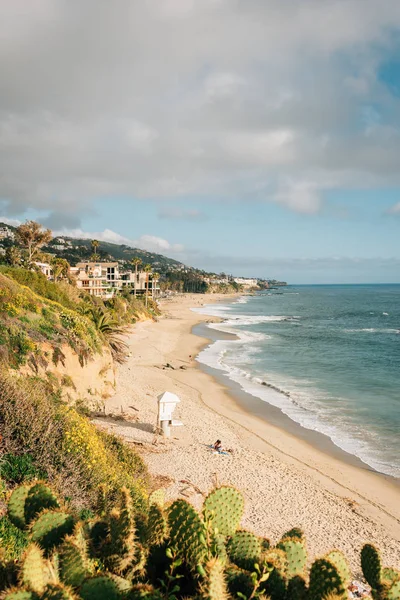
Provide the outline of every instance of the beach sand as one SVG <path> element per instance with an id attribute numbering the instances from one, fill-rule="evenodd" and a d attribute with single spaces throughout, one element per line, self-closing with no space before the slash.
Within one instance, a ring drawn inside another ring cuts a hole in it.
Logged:
<path id="1" fill-rule="evenodd" d="M 312 444 L 247 412 L 237 403 L 223 384 L 201 369 L 194 359 L 207 340 L 193 334 L 192 329 L 196 324 L 217 319 L 193 312 L 191 308 L 221 300 L 227 300 L 226 296 L 194 294 L 175 297 L 161 302 L 163 315 L 158 322 L 138 323 L 128 338 L 129 357 L 126 363 L 118 368 L 116 395 L 106 403 L 106 414 L 115 416 L 95 419 L 97 424 L 122 437 L 142 454 L 160 487 L 167 487 L 167 499 L 185 498 L 198 507 L 202 505 L 203 497 L 215 484 L 230 484 L 240 489 L 245 496 L 246 506 L 243 526 L 276 542 L 284 532 L 294 526 L 301 526 L 306 534 L 309 559 L 322 555 L 333 548 L 343 549 L 349 559 L 355 577 L 360 577 L 359 553 L 363 544 L 368 541 L 379 546 L 385 565 L 400 566 L 400 488 L 398 483 L 361 466 L 338 459 L 334 454 L 321 451 Z M 184 426 L 172 428 L 171 438 L 165 439 L 154 433 L 157 415 L 157 396 L 167 390 L 178 395 L 181 401 L 174 413 L 174 419 L 182 421 Z M 224 447 L 234 449 L 233 454 L 226 456 L 212 453 L 208 446 L 218 438 L 222 440 Z M 168 363 L 175 368 L 164 367 Z"/>

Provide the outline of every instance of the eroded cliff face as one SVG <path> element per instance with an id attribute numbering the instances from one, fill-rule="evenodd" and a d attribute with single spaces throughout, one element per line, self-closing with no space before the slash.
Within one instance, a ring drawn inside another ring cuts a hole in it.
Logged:
<path id="1" fill-rule="evenodd" d="M 45 357 L 47 365 L 43 364 L 37 365 L 27 364 L 19 369 L 19 373 L 23 375 L 34 375 L 44 378 L 56 378 L 62 389 L 63 398 L 72 402 L 79 400 L 85 400 L 85 404 L 94 408 L 99 408 L 115 391 L 115 367 L 110 350 L 104 347 L 101 354 L 95 354 L 84 362 L 80 358 L 67 343 L 62 346 L 55 356 L 54 349 L 50 344 L 44 343 L 40 346 Z"/>

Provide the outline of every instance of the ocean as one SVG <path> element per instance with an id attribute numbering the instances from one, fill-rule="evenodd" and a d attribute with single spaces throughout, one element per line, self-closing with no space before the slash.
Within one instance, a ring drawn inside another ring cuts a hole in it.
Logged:
<path id="1" fill-rule="evenodd" d="M 221 371 L 245 391 L 278 408 L 291 419 L 303 427 L 325 434 L 340 448 L 354 455 L 379 472 L 400 478 L 400 285 L 333 285 L 329 286 L 290 286 L 239 298 L 232 303 L 210 305 L 194 310 L 224 319 L 223 323 L 211 323 L 208 327 L 237 335 L 237 339 L 218 339 L 202 351 L 197 358 L 200 363 Z"/>

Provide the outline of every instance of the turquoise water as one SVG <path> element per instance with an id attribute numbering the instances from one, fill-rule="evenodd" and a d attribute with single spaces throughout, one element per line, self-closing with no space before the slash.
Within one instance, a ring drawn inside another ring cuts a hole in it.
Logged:
<path id="1" fill-rule="evenodd" d="M 328 435 L 337 446 L 355 455 L 380 472 L 400 478 L 400 285 L 356 286 L 293 286 L 241 298 L 233 304 L 213 305 L 199 309 L 203 313 L 222 316 L 224 323 L 209 325 L 214 328 L 238 334 L 236 341 L 219 340 L 208 347 L 197 357 L 200 362 L 223 371 L 246 391 L 279 408 L 292 419 L 303 426 Z"/>

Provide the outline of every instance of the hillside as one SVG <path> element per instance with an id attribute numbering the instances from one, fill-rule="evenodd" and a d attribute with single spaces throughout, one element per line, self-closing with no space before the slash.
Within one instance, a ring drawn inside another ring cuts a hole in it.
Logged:
<path id="1" fill-rule="evenodd" d="M 143 264 L 149 264 L 158 272 L 162 274 L 171 271 L 179 271 L 185 267 L 178 261 L 163 255 L 137 248 L 133 248 L 126 245 L 100 241 L 99 243 L 98 254 L 102 260 L 124 261 L 129 262 L 132 258 L 137 257 L 143 261 Z M 93 253 L 91 245 L 91 240 L 82 238 L 73 238 L 66 236 L 54 237 L 49 245 L 43 247 L 43 251 L 65 258 L 74 267 L 80 261 L 89 260 Z M 9 239 L 1 240 L 2 245 L 6 247 L 15 243 Z M 0 221 L 0 227 L 6 227 L 14 232 L 17 229 Z M 63 240 L 67 243 L 61 244 L 59 240 Z"/>

